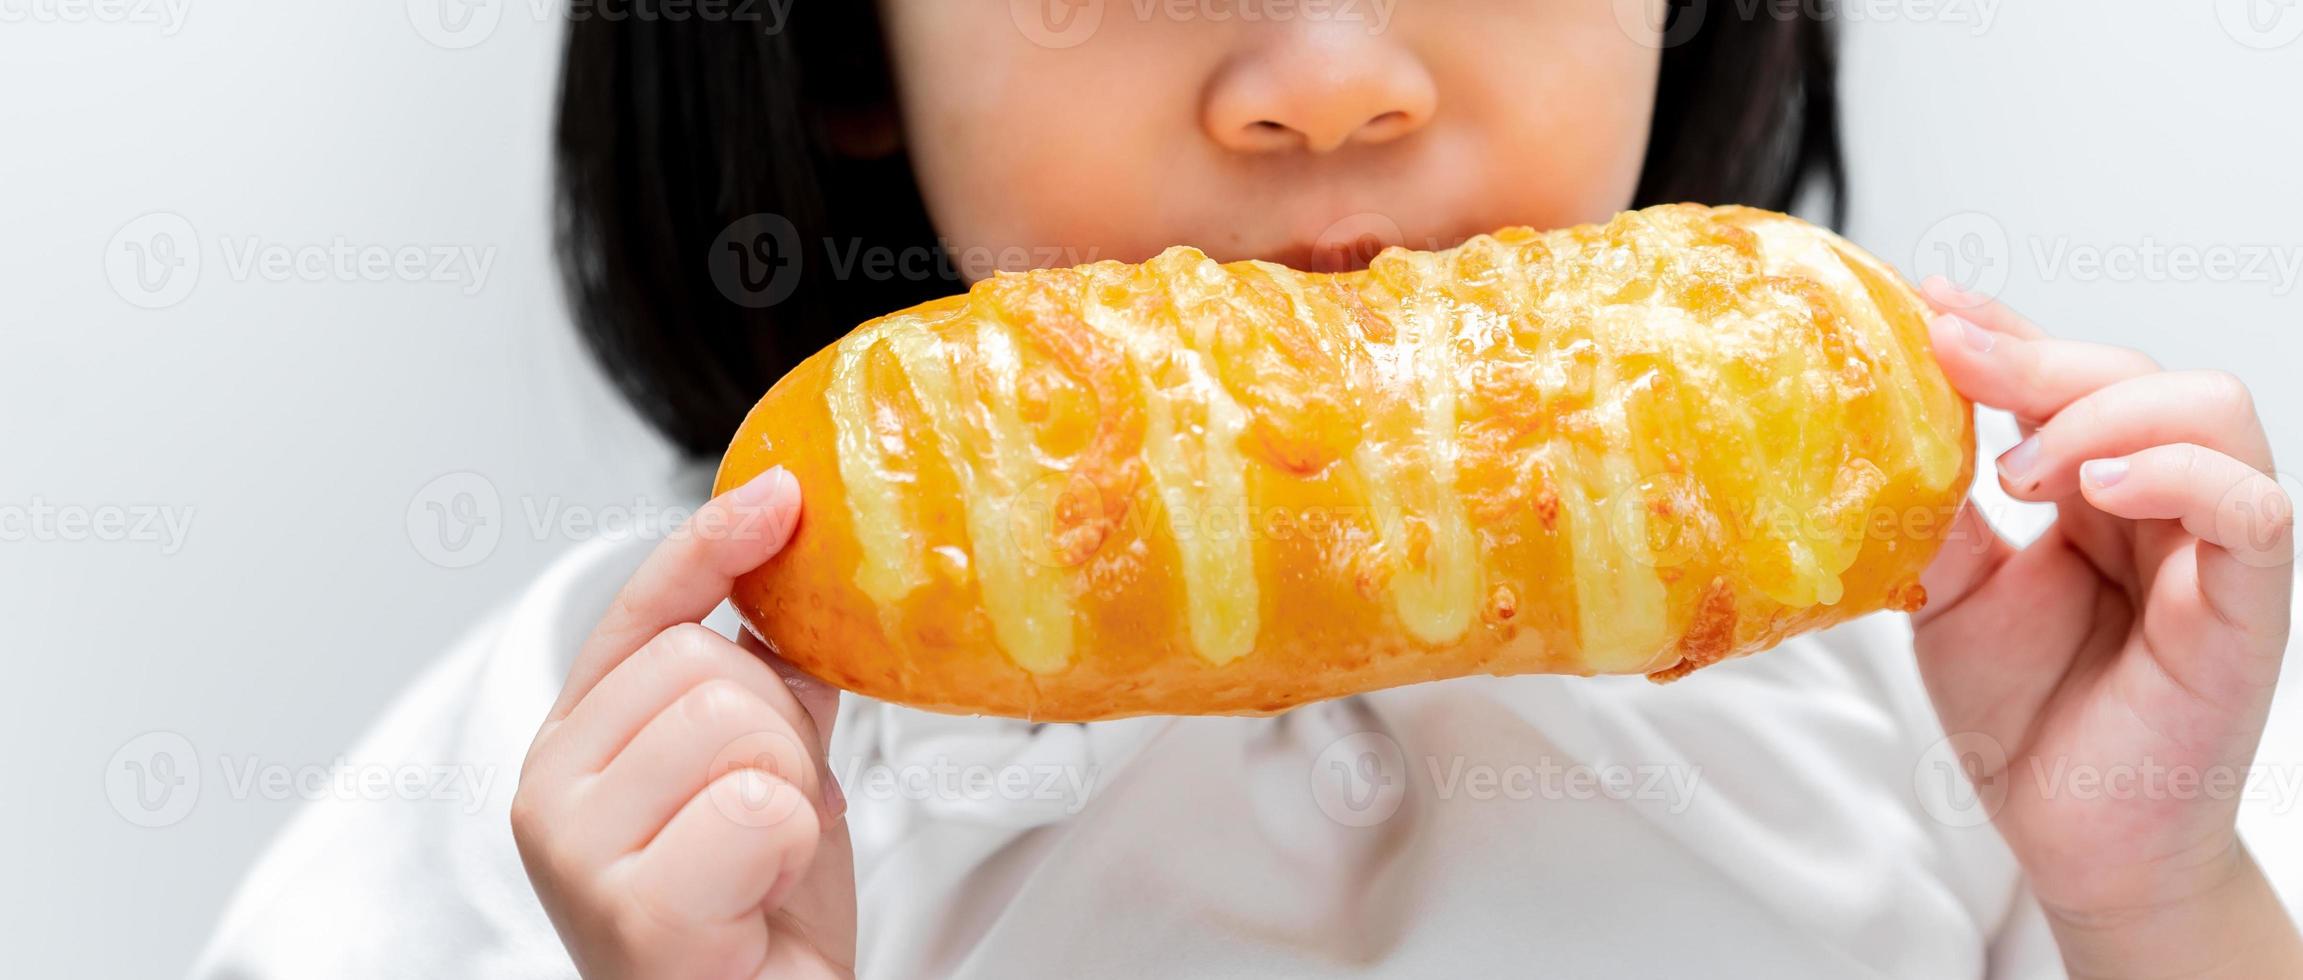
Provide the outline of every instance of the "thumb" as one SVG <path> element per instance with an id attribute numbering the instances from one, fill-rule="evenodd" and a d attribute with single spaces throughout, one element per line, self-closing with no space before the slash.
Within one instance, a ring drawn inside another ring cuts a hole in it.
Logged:
<path id="1" fill-rule="evenodd" d="M 1914 625 L 1921 625 L 1955 608 L 2015 553 L 2016 549 L 1993 529 L 1970 500 L 1963 503 L 1943 539 L 1936 556 L 1922 573 L 1920 581 L 1927 595 L 1926 605 L 1913 614 Z"/>

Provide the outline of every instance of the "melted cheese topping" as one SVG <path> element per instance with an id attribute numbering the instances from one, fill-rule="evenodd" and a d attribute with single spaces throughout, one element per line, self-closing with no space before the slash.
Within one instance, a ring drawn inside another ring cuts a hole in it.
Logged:
<path id="1" fill-rule="evenodd" d="M 1592 412 L 1606 450 L 1596 455 L 1588 451 L 1554 451 L 1549 462 L 1568 484 L 1560 499 L 1567 524 L 1574 573 L 1576 616 L 1585 665 L 1599 672 L 1627 672 L 1645 669 L 1672 635 L 1658 563 L 1647 551 L 1650 541 L 1639 470 L 1629 455 L 1632 434 L 1625 403 L 1629 388 L 1616 372 L 1616 358 L 1601 353 L 1590 385 L 1596 396 Z"/>
<path id="2" fill-rule="evenodd" d="M 1593 672 L 1635 672 L 1669 664 L 1698 595 L 1723 588 L 1795 609 L 1839 602 L 1863 533 L 1827 520 L 1865 509 L 1893 479 L 1947 484 L 1964 464 L 1959 443 L 1929 422 L 1944 410 L 1908 379 L 1919 369 L 1879 308 L 1884 271 L 1828 233 L 1757 211 L 1662 208 L 1560 233 L 1509 231 L 1442 253 L 1385 252 L 1369 270 L 1324 277 L 1257 263 L 1221 266 L 1192 249 L 1173 249 L 1140 267 L 1108 263 L 984 282 L 965 305 L 884 317 L 839 344 L 826 391 L 860 562 L 853 581 L 884 613 L 929 582 L 915 454 L 934 451 L 955 475 L 980 603 L 995 643 L 1023 670 L 1058 673 L 1075 659 L 1081 563 L 1034 559 L 1011 512 L 1035 481 L 1141 464 L 1177 556 L 1183 608 L 1174 612 L 1198 657 L 1219 667 L 1254 653 L 1263 619 L 1251 467 L 1272 481 L 1325 477 L 1281 468 L 1245 448 L 1257 426 L 1276 426 L 1293 459 L 1336 460 L 1370 516 L 1372 588 L 1408 638 L 1436 648 L 1466 641 L 1491 590 L 1489 556 L 1461 486 L 1466 474 L 1532 459 L 1537 482 L 1515 484 L 1557 532 L 1572 582 L 1520 581 L 1536 601 L 1571 605 L 1581 653 L 1561 663 Z M 1101 379 L 1133 390 L 1095 394 L 1141 400 L 1144 433 L 1123 460 L 1052 456 L 1034 436 L 1059 423 L 1027 409 L 1019 378 L 1055 363 L 1024 365 L 1019 336 L 1047 339 L 1050 329 L 1125 368 Z M 1283 341 L 1368 372 L 1358 416 L 1343 424 L 1280 417 L 1267 381 L 1238 382 L 1231 356 L 1274 324 L 1301 327 Z M 1695 588 L 1674 589 L 1650 533 L 1695 526 L 1695 517 L 1656 506 L 1655 487 L 1670 486 L 1719 538 Z M 1480 351 L 1521 355 L 1523 396 L 1465 401 Z M 920 415 L 874 428 L 888 402 L 872 369 L 893 363 Z M 1466 425 L 1499 423 L 1543 438 L 1467 458 Z M 1858 401 L 1887 416 L 1888 447 L 1851 442 Z M 1642 416 L 1650 402 L 1689 414 L 1691 430 Z M 1004 306 L 987 298 L 1002 288 L 1038 302 Z M 1077 317 L 1077 321 L 1002 321 L 1004 316 Z M 1656 446 L 1667 430 L 1697 444 Z M 1673 378 L 1655 377 L 1654 359 L 1668 358 Z M 1653 384 L 1684 386 L 1657 402 Z"/>
<path id="3" fill-rule="evenodd" d="M 1810 227 L 1784 216 L 1773 216 L 1751 222 L 1766 243 L 1771 271 L 1808 275 L 1845 299 L 1868 297 L 1892 317 L 1888 298 L 1879 294 L 1885 282 L 1896 281 L 1896 274 L 1834 233 Z M 1923 385 L 1895 384 L 1885 390 L 1898 419 L 1893 431 L 1899 436 L 1925 482 L 1938 486 L 1949 483 L 1965 462 L 1965 451 L 1960 442 L 1927 421 L 1931 414 Z M 1888 378 L 1917 378 L 1919 368 L 1894 336 L 1887 317 L 1858 316 L 1851 319 L 1869 340 L 1865 353 L 1884 366 Z"/>
<path id="4" fill-rule="evenodd" d="M 1365 492 L 1388 572 L 1385 579 L 1396 615 L 1411 635 L 1427 643 L 1442 644 L 1460 639 L 1469 628 L 1482 593 L 1477 571 L 1480 557 L 1456 482 L 1459 451 L 1455 351 L 1461 312 L 1442 289 L 1409 288 L 1396 298 L 1395 339 L 1388 356 L 1379 359 L 1379 371 L 1389 372 L 1393 398 L 1370 423 L 1376 435 L 1360 444 L 1351 458 Z M 1406 253 L 1393 253 L 1395 273 L 1419 283 L 1445 269 L 1437 262 L 1409 263 Z"/>
<path id="5" fill-rule="evenodd" d="M 884 325 L 860 331 L 839 343 L 826 393 L 838 451 L 838 465 L 843 485 L 850 489 L 846 499 L 862 558 L 854 578 L 858 587 L 885 611 L 928 581 L 921 540 L 911 530 L 913 521 L 905 503 L 912 498 L 904 487 L 916 481 L 907 460 L 873 430 L 873 398 L 867 387 L 866 359 L 888 332 Z"/>
<path id="6" fill-rule="evenodd" d="M 1013 662 L 1033 672 L 1053 672 L 1069 664 L 1073 648 L 1073 613 L 1063 569 L 1030 560 L 1008 519 L 1031 479 L 1029 438 L 1017 411 L 1017 357 L 1007 328 L 987 315 L 973 320 L 971 345 L 991 384 L 980 385 L 972 374 L 953 371 L 943 340 L 920 323 L 907 324 L 892 331 L 886 338 L 927 415 L 925 426 L 958 479 L 982 602 L 998 642 Z M 889 486 L 850 487 L 850 505 L 861 494 L 898 492 Z"/>
<path id="7" fill-rule="evenodd" d="M 1252 651 L 1259 627 L 1259 592 L 1246 482 L 1248 462 L 1238 444 L 1248 425 L 1248 415 L 1209 368 L 1206 351 L 1213 347 L 1214 320 L 1201 316 L 1163 330 L 1091 298 L 1083 309 L 1086 324 L 1118 343 L 1130 361 L 1146 407 L 1145 461 L 1160 501 L 1160 511 L 1181 560 L 1188 632 L 1196 653 L 1210 663 L 1221 665 Z M 1162 256 L 1171 264 L 1186 263 L 1188 269 L 1172 280 L 1178 307 L 1195 307 L 1206 301 L 1210 278 L 1225 274 L 1212 260 Z M 1163 366 L 1181 370 L 1183 385 L 1163 391 L 1156 382 Z M 1200 421 L 1186 417 L 1195 409 Z"/>

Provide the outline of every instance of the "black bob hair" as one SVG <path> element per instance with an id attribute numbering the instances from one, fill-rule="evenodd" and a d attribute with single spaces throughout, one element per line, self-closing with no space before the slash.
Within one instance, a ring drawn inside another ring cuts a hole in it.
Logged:
<path id="1" fill-rule="evenodd" d="M 794 3 L 779 31 L 725 19 L 581 18 L 569 22 L 555 143 L 556 248 L 573 318 L 595 359 L 638 412 L 685 455 L 708 458 L 720 454 L 750 407 L 784 371 L 871 317 L 961 289 L 951 276 L 795 276 L 771 304 L 732 302 L 710 265 L 732 227 L 750 215 L 781 215 L 798 242 L 838 242 L 913 256 L 937 244 L 906 157 L 859 160 L 835 155 L 825 135 L 827 119 L 892 111 L 893 89 L 873 0 Z M 1845 179 L 1836 112 L 1834 45 L 1827 9 L 1815 4 L 1750 6 L 1672 0 L 1650 141 L 1635 204 L 1692 201 L 1787 210 L 1803 191 L 1817 192 L 1832 224 L 1844 213 Z"/>

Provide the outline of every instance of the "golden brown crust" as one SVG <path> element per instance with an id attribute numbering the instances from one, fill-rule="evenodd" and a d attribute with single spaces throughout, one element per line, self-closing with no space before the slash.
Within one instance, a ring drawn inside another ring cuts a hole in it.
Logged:
<path id="1" fill-rule="evenodd" d="M 1675 680 L 1727 657 L 1733 651 L 1737 621 L 1734 593 L 1727 578 L 1714 578 L 1706 590 L 1694 617 L 1678 641 L 1679 661 L 1671 666 L 1649 673 L 1649 678 L 1659 683 Z"/>
<path id="2" fill-rule="evenodd" d="M 874 321 L 793 371 L 751 412 L 721 467 L 721 489 L 780 463 L 798 476 L 808 505 L 787 552 L 739 583 L 736 600 L 750 627 L 793 663 L 842 688 L 934 710 L 1074 721 L 1149 713 L 1259 713 L 1382 687 L 1475 673 L 1644 673 L 1661 681 L 1867 612 L 1925 601 L 1916 579 L 1947 529 L 1973 466 L 1969 410 L 1933 366 L 1920 299 L 1885 266 L 1830 234 L 1770 212 L 1677 205 L 1553 233 L 1510 228 L 1443 253 L 1385 252 L 1365 271 L 1323 276 L 1254 262 L 1219 265 L 1185 248 L 1140 265 L 1112 263 L 997 277 L 968 292 Z"/>

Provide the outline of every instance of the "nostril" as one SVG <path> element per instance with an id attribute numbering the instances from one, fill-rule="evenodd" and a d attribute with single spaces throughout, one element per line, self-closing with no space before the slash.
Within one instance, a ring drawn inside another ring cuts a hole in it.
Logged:
<path id="1" fill-rule="evenodd" d="M 1382 113 L 1368 120 L 1355 135 L 1358 139 L 1371 142 L 1387 142 L 1416 128 L 1415 119 L 1407 112 L 1394 110 Z"/>
<path id="2" fill-rule="evenodd" d="M 1265 152 L 1281 151 L 1301 145 L 1303 138 L 1296 129 L 1273 119 L 1258 119 L 1246 124 L 1241 130 L 1238 138 L 1240 147 Z"/>

